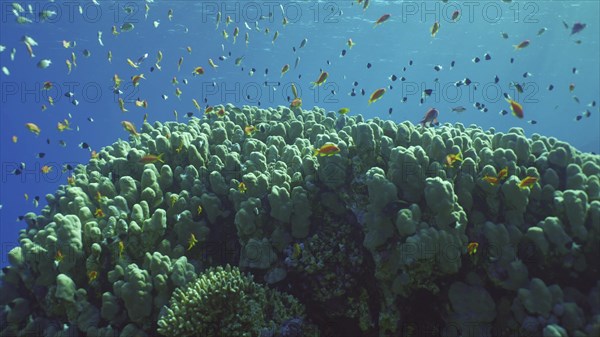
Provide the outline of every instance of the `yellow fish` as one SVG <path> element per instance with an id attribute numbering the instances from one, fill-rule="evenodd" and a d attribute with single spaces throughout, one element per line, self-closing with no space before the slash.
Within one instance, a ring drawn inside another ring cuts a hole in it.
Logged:
<path id="1" fill-rule="evenodd" d="M 118 100 L 120 109 L 122 112 L 126 112 L 128 111 L 125 107 L 125 103 L 123 99 L 124 98 L 119 98 Z"/>
<path id="2" fill-rule="evenodd" d="M 198 241 L 193 233 L 191 233 L 188 242 L 188 246 L 187 250 L 189 251 L 190 250 L 195 246 Z"/>
<path id="3" fill-rule="evenodd" d="M 127 58 L 127 63 L 132 67 L 138 69 L 139 67 L 138 65 L 134 63 L 131 59 Z"/>

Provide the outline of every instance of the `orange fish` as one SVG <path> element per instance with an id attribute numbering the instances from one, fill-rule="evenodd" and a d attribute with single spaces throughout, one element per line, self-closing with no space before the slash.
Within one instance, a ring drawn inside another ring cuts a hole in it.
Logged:
<path id="1" fill-rule="evenodd" d="M 446 164 L 445 162 L 446 167 L 453 167 L 456 161 L 461 161 L 463 160 L 461 151 L 457 154 L 448 154 L 446 157 Z"/>
<path id="2" fill-rule="evenodd" d="M 102 209 L 101 208 L 97 208 L 95 212 L 94 211 L 94 215 L 96 218 L 100 218 L 104 217 L 104 214 Z"/>
<path id="3" fill-rule="evenodd" d="M 506 167 L 499 172 L 497 178 L 499 181 L 505 179 L 508 175 L 508 168 Z"/>
<path id="4" fill-rule="evenodd" d="M 134 86 L 138 86 L 141 79 L 145 79 L 144 74 L 139 74 L 141 75 L 135 75 L 131 77 L 132 82 Z"/>
<path id="5" fill-rule="evenodd" d="M 489 184 L 494 185 L 494 186 L 498 184 L 499 181 L 497 177 L 489 176 L 487 175 L 482 178 L 482 179 L 489 183 Z"/>
<path id="6" fill-rule="evenodd" d="M 374 28 L 382 23 L 386 21 L 390 18 L 391 15 L 389 14 L 384 14 L 376 21 L 373 27 Z"/>
<path id="7" fill-rule="evenodd" d="M 318 78 L 315 82 L 311 82 L 311 85 L 314 87 L 319 86 L 326 82 L 326 81 L 328 77 L 328 73 L 324 71 L 322 71 Z"/>
<path id="8" fill-rule="evenodd" d="M 57 252 L 55 256 L 55 261 L 57 262 L 61 262 L 64 258 L 64 257 L 62 253 L 59 248 L 59 250 L 57 250 Z"/>
<path id="9" fill-rule="evenodd" d="M 157 156 L 155 155 L 147 155 L 142 157 L 139 161 L 139 162 L 144 164 L 153 163 L 157 161 L 164 163 L 163 159 L 162 158 L 164 154 L 165 153 L 162 153 Z"/>
<path id="10" fill-rule="evenodd" d="M 515 116 L 520 119 L 522 119 L 524 116 L 523 109 L 521 105 L 517 102 L 511 99 L 506 99 L 506 101 L 510 104 L 510 108 L 514 116 Z"/>
<path id="11" fill-rule="evenodd" d="M 518 185 L 521 189 L 530 188 L 537 182 L 538 178 L 530 176 L 527 176 L 527 177 L 521 180 Z"/>
<path id="12" fill-rule="evenodd" d="M 41 167 L 41 172 L 45 174 L 47 174 L 52 171 L 52 167 L 47 165 L 45 165 Z"/>
<path id="13" fill-rule="evenodd" d="M 467 246 L 467 250 L 468 254 L 472 256 L 473 255 L 477 253 L 477 248 L 478 250 L 479 243 L 475 242 L 470 242 Z"/>
<path id="14" fill-rule="evenodd" d="M 199 66 L 195 68 L 194 69 L 192 74 L 195 76 L 199 75 L 203 75 L 204 74 L 204 70 L 203 67 Z"/>
<path id="15" fill-rule="evenodd" d="M 572 82 L 569 86 L 569 91 L 572 93 L 573 92 L 575 88 L 575 84 L 573 83 Z"/>
<path id="16" fill-rule="evenodd" d="M 525 40 L 523 41 L 517 45 L 514 45 L 515 50 L 519 50 L 524 48 L 528 46 L 529 46 L 530 42 L 530 40 Z"/>
<path id="17" fill-rule="evenodd" d="M 127 131 L 132 135 L 135 136 L 139 136 L 139 135 L 136 130 L 135 126 L 131 122 L 127 121 L 122 121 L 121 123 L 122 125 L 125 129 Z"/>
<path id="18" fill-rule="evenodd" d="M 382 88 L 375 90 L 371 95 L 368 101 L 368 104 L 370 104 L 378 100 L 385 94 L 386 90 L 385 88 Z"/>
<path id="19" fill-rule="evenodd" d="M 251 136 L 256 132 L 256 128 L 254 126 L 250 125 L 249 125 L 244 128 L 244 133 L 245 131 L 246 136 Z"/>
<path id="20" fill-rule="evenodd" d="M 326 143 L 320 148 L 315 150 L 313 155 L 315 156 L 319 155 L 320 156 L 332 156 L 340 152 L 340 148 L 335 145 L 336 144 L 330 143 Z"/>
<path id="21" fill-rule="evenodd" d="M 290 104 L 290 108 L 297 108 L 302 106 L 302 99 L 298 97 L 294 99 L 293 99 L 291 103 Z"/>
<path id="22" fill-rule="evenodd" d="M 97 278 L 98 274 L 98 272 L 93 270 L 87 273 L 88 279 L 88 283 L 92 283 Z"/>

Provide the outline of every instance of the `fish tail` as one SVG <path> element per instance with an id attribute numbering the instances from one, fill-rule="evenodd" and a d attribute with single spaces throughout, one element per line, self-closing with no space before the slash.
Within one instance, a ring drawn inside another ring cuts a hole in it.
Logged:
<path id="1" fill-rule="evenodd" d="M 162 158 L 164 155 L 164 153 L 162 153 L 158 155 L 157 158 L 158 161 L 164 164 L 164 160 Z"/>
<path id="2" fill-rule="evenodd" d="M 460 152 L 456 155 L 456 160 L 461 161 L 463 161 L 462 152 L 458 151 Z"/>
<path id="3" fill-rule="evenodd" d="M 317 156 L 319 153 L 319 149 L 315 149 L 313 155 L 313 156 Z"/>

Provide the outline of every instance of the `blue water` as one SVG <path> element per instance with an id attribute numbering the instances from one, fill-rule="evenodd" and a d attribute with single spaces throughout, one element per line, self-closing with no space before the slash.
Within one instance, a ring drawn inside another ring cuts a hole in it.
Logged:
<path id="1" fill-rule="evenodd" d="M 587 107 L 593 101 L 599 102 L 599 56 L 598 1 L 514 1 L 510 3 L 499 1 L 444 4 L 440 1 L 415 2 L 373 1 L 366 11 L 352 1 L 332 2 L 284 2 L 288 23 L 284 28 L 279 3 L 162 1 L 152 3 L 146 20 L 144 16 L 144 2 L 82 2 L 83 15 L 79 14 L 78 3 L 30 2 L 35 15 L 29 14 L 26 5 L 23 15 L 33 20 L 30 24 L 16 24 L 10 2 L 2 1 L 0 44 L 7 48 L 0 55 L 1 66 L 9 68 L 10 76 L 1 75 L 0 152 L 1 171 L 0 200 L 1 266 L 7 265 L 6 254 L 17 242 L 17 232 L 26 225 L 16 219 L 27 212 L 39 212 L 45 204 L 44 196 L 66 182 L 68 174 L 60 171 L 64 164 L 84 164 L 90 159 L 90 151 L 79 148 L 78 143 L 87 142 L 95 150 L 129 136 L 119 123 L 127 119 L 140 127 L 146 112 L 149 122 L 175 120 L 174 109 L 178 111 L 178 121 L 184 121 L 187 111 L 202 117 L 191 102 L 194 97 L 202 106 L 228 103 L 266 107 L 289 105 L 291 82 L 298 86 L 305 110 L 315 105 L 334 111 L 348 106 L 351 115 L 417 122 L 431 106 L 440 110 L 440 122 L 459 123 L 506 131 L 513 127 L 523 128 L 527 135 L 537 133 L 566 140 L 581 151 L 600 153 L 600 127 L 597 107 Z M 507 93 L 522 104 L 526 115 L 523 119 L 498 113 L 509 109 L 502 93 Z M 116 73 L 123 79 L 122 90 L 128 112 L 120 112 L 111 77 Z M 36 57 L 30 58 L 21 39 L 25 34 L 40 43 L 33 48 Z M 316 80 L 322 70 L 329 72 L 328 82 L 314 91 L 309 83 Z M 111 26 L 120 27 L 126 21 L 136 25 L 132 31 L 112 36 Z M 370 105 L 366 102 L 373 91 L 383 87 L 388 89 L 382 99 Z M 136 60 L 145 53 L 150 54 L 137 71 L 127 64 L 126 59 Z M 159 50 L 163 52 L 162 71 L 149 72 Z M 36 13 L 44 9 L 56 11 L 57 15 L 41 23 Z M 73 51 L 77 56 L 77 65 L 69 76 L 65 63 Z M 29 122 L 37 123 L 43 131 L 36 137 L 23 126 Z M 570 36 L 570 27 L 578 21 L 588 25 L 581 33 Z M 55 125 L 66 117 L 74 130 L 59 132 Z M 147 77 L 137 88 L 131 87 L 130 77 L 142 73 Z M 39 69 L 35 64 L 43 58 L 53 60 L 49 69 Z M 390 20 L 373 29 L 374 22 L 385 13 L 391 14 Z M 513 46 L 528 38 L 532 43 L 526 48 L 515 52 Z M 525 84 L 523 93 L 519 94 L 508 84 L 513 81 Z M 431 38 L 430 29 L 436 20 L 442 24 L 435 38 Z M 172 77 L 177 76 L 182 94 L 177 100 Z M 80 104 L 76 107 L 63 94 L 71 90 Z M 190 75 L 196 66 L 203 66 L 206 74 L 196 77 Z M 463 14 L 457 22 L 451 22 L 450 14 L 458 8 Z M 9 173 L 25 162 L 25 171 L 20 177 Z M 134 106 L 136 98 L 147 99 L 148 109 Z M 40 90 L 44 81 L 54 81 L 54 89 L 47 91 Z M 434 89 L 433 94 L 420 104 L 423 89 Z M 76 41 L 76 48 L 63 49 L 62 40 Z M 469 86 L 456 87 L 454 83 L 467 78 L 474 82 Z M 218 30 L 214 21 L 217 9 L 223 12 Z M 45 175 L 39 171 L 43 165 L 54 166 L 53 171 Z M 290 72 L 280 77 L 283 64 L 290 64 Z M 574 121 L 587 108 L 592 116 Z M 473 106 L 477 102 L 485 104 L 487 112 L 480 111 Z M 463 105 L 467 110 L 459 114 L 450 109 Z M 97 31 L 103 31 L 103 47 L 98 42 Z M 346 43 L 349 37 L 357 44 L 351 50 Z M 53 107 L 47 103 L 48 94 L 56 99 Z M 234 45 L 233 28 L 241 29 Z M 32 202 L 35 196 L 42 197 L 36 209 Z M 209 57 L 220 67 L 214 69 L 208 65 Z M 241 66 L 234 66 L 234 60 L 243 55 Z M 172 22 L 166 17 L 170 7 L 174 13 Z M 14 62 L 10 58 L 11 48 L 17 48 Z M 184 60 L 179 72 L 176 65 L 182 55 Z M 298 46 L 305 37 L 309 40 L 301 50 Z M 39 151 L 46 154 L 42 160 L 34 157 Z M 297 55 L 301 58 L 298 68 L 293 69 Z M 231 15 L 232 23 L 225 26 L 226 15 Z M 250 39 L 247 47 L 243 38 L 247 31 Z M 82 53 L 85 48 L 92 53 L 87 59 Z M 230 34 L 226 41 L 222 35 L 223 28 Z M 274 32 L 279 31 L 279 38 L 272 44 Z M 391 74 L 406 79 L 391 81 Z M 109 49 L 112 53 L 112 63 L 106 59 Z M 575 91 L 569 92 L 569 83 L 575 83 Z M 541 35 L 537 35 L 542 26 L 548 29 Z M 11 141 L 13 134 L 19 138 L 17 144 Z M 437 64 L 444 68 L 438 72 L 433 69 Z M 254 76 L 248 76 L 251 68 L 256 68 Z M 59 146 L 59 140 L 66 141 L 66 147 Z M 500 32 L 506 32 L 510 38 L 504 39 Z M 478 64 L 471 61 L 476 57 L 482 59 Z M 153 21 L 160 21 L 158 28 L 154 28 Z M 349 96 L 353 87 L 358 95 Z M 134 10 L 128 15 L 123 7 Z M 254 30 L 256 20 L 261 31 Z M 487 52 L 492 60 L 483 60 Z M 49 107 L 41 112 L 41 104 Z M 533 76 L 523 78 L 527 71 Z M 218 56 L 228 56 L 224 62 Z"/>

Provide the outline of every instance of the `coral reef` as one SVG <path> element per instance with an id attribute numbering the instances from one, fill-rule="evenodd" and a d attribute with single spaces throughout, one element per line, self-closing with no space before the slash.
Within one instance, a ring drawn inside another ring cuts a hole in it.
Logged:
<path id="1" fill-rule="evenodd" d="M 600 156 L 578 152 L 565 142 L 535 134 L 529 140 L 518 127 L 504 133 L 456 124 L 431 128 L 377 119 L 366 121 L 360 115 L 352 117 L 322 110 L 225 106 L 225 116 L 210 115 L 184 123 L 144 123 L 138 136 L 106 147 L 86 165 L 76 167 L 69 184 L 46 196 L 48 204 L 39 215 L 28 213 L 23 217 L 28 227 L 20 232 L 20 245 L 8 253 L 10 265 L 2 270 L 0 290 L 2 336 L 34 334 L 52 337 L 80 334 L 99 336 L 144 336 L 185 334 L 202 328 L 218 334 L 214 320 L 232 322 L 226 333 L 268 336 L 297 336 L 314 322 L 325 335 L 397 335 L 452 326 L 466 335 L 596 336 L 600 330 L 600 272 L 595 260 L 600 259 Z M 313 152 L 325 144 L 333 144 L 340 150 L 332 156 L 313 156 Z M 236 318 L 222 310 L 220 292 L 241 312 Z M 218 269 L 225 264 L 236 265 L 267 285 L 256 284 L 234 268 Z M 282 292 L 294 294 L 307 309 L 304 317 L 297 303 Z M 146 162 L 142 157 L 161 154 L 164 161 Z M 257 131 L 247 135 L 243 128 L 252 125 Z M 463 160 L 448 160 L 460 152 Z"/>

